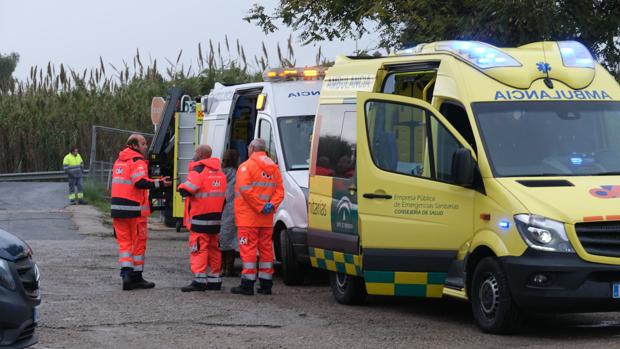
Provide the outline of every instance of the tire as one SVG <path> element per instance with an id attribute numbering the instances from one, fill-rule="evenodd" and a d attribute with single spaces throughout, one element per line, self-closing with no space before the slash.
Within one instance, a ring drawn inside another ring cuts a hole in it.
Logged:
<path id="1" fill-rule="evenodd" d="M 300 285 L 304 283 L 305 266 L 297 261 L 295 255 L 292 241 L 287 230 L 283 228 L 280 232 L 280 235 L 281 267 L 283 282 L 289 286 Z"/>
<path id="2" fill-rule="evenodd" d="M 517 307 L 512 298 L 507 278 L 497 259 L 493 257 L 486 257 L 479 262 L 474 272 L 472 283 L 472 290 L 470 295 L 473 314 L 479 328 L 485 333 L 498 334 L 507 334 L 516 332 L 521 324 L 522 316 L 521 310 Z"/>
<path id="3" fill-rule="evenodd" d="M 338 303 L 349 305 L 356 305 L 361 304 L 365 301 L 367 294 L 363 278 L 353 276 L 342 273 L 330 271 L 330 283 L 333 295 Z"/>

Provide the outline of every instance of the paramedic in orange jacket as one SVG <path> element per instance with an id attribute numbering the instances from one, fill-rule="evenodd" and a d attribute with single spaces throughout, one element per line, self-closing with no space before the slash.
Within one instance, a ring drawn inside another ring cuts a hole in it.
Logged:
<path id="1" fill-rule="evenodd" d="M 185 225 L 190 231 L 189 241 L 191 271 L 195 277 L 191 284 L 182 288 L 183 292 L 214 290 L 221 290 L 221 254 L 219 248 L 219 236 L 222 212 L 225 204 L 226 184 L 226 175 L 221 171 L 220 159 L 211 157 L 212 151 L 211 147 L 207 145 L 199 145 L 195 151 L 194 161 L 190 163 L 186 181 L 178 186 L 179 193 L 186 198 L 185 219 Z"/>
<path id="2" fill-rule="evenodd" d="M 147 148 L 147 143 L 144 137 L 138 134 L 132 134 L 127 141 L 126 148 L 122 150 L 114 164 L 112 174 L 111 203 L 111 214 L 115 234 L 119 247 L 119 262 L 121 267 L 122 289 L 125 290 L 154 288 L 155 284 L 144 280 L 142 276 L 147 237 L 147 218 L 150 213 L 149 192 L 147 190 L 172 185 L 169 177 L 153 180 L 148 177 L 148 165 L 145 159 Z"/>
<path id="3" fill-rule="evenodd" d="M 254 139 L 248 148 L 249 159 L 238 167 L 235 188 L 235 219 L 238 229 L 239 250 L 243 265 L 240 286 L 232 288 L 231 292 L 236 294 L 253 295 L 257 272 L 260 285 L 256 292 L 264 294 L 271 294 L 272 284 L 274 254 L 272 240 L 273 216 L 284 197 L 284 192 L 281 175 L 277 164 L 269 158 L 265 152 L 266 147 L 264 139 Z M 257 251 L 259 255 L 259 261 L 257 265 Z"/>

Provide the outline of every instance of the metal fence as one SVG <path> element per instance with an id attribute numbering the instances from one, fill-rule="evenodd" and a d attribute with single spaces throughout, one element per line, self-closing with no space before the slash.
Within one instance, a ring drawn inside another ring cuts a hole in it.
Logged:
<path id="1" fill-rule="evenodd" d="M 113 164 L 119 152 L 125 145 L 127 138 L 130 134 L 139 134 L 143 135 L 148 139 L 153 137 L 153 134 L 145 133 L 129 130 L 108 127 L 104 126 L 94 125 L 92 129 L 91 147 L 89 161 L 89 169 L 85 170 L 88 180 L 97 184 L 104 185 L 108 190 L 110 189 Z M 64 171 L 46 171 L 44 172 L 14 173 L 0 174 L 0 182 L 13 181 L 59 181 L 67 179 Z"/>

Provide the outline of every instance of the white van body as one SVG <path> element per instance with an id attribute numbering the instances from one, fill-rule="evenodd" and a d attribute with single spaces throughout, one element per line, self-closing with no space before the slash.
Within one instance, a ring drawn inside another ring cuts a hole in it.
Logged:
<path id="1" fill-rule="evenodd" d="M 240 153 L 240 162 L 245 161 L 244 146 L 247 154 L 247 143 L 254 138 L 267 138 L 268 148 L 271 140 L 272 147 L 270 156 L 276 160 L 281 171 L 285 190 L 285 199 L 274 216 L 274 242 L 277 257 L 279 253 L 279 233 L 282 229 L 307 227 L 307 199 L 309 154 L 312 129 L 322 83 L 322 80 L 302 80 L 297 81 L 263 82 L 227 86 L 217 83 L 208 96 L 203 97 L 204 118 L 200 143 L 210 145 L 213 150 L 213 156 L 221 158 L 225 150 L 235 146 Z M 251 120 L 248 126 L 249 133 L 246 144 L 233 144 L 232 127 L 238 114 L 249 109 L 255 119 L 254 126 Z M 256 106 L 251 104 L 259 93 L 266 97 L 262 110 L 255 110 Z M 271 125 L 271 133 L 264 131 Z M 245 96 L 249 96 L 248 102 L 244 102 Z M 265 135 L 270 133 L 271 137 Z"/>

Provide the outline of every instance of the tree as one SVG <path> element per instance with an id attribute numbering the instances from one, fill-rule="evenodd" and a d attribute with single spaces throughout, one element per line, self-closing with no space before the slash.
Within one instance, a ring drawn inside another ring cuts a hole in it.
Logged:
<path id="1" fill-rule="evenodd" d="M 10 90 L 14 82 L 12 76 L 15 69 L 19 60 L 19 55 L 16 53 L 12 53 L 7 55 L 0 54 L 0 93 L 6 91 Z"/>
<path id="2" fill-rule="evenodd" d="M 258 24 L 266 33 L 277 31 L 276 21 L 281 21 L 286 26 L 301 32 L 300 38 L 304 44 L 318 41 L 362 37 L 374 26 L 381 39 L 379 47 L 388 49 L 401 48 L 419 43 L 450 39 L 478 40 L 501 46 L 515 46 L 543 40 L 576 40 L 585 44 L 603 65 L 620 78 L 620 2 L 616 0 L 447 0 L 440 1 L 424 0 L 281 0 L 280 6 L 270 13 L 263 6 L 255 4 L 244 20 Z"/>

